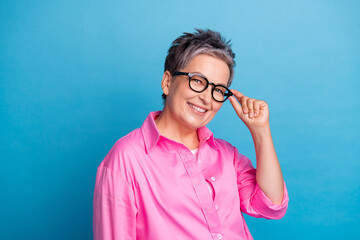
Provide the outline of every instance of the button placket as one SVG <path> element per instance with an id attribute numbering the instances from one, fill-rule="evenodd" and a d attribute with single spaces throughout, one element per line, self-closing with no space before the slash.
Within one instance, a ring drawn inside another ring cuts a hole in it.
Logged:
<path id="1" fill-rule="evenodd" d="M 190 151 L 185 151 L 180 153 L 183 158 L 185 167 L 189 175 L 193 182 L 193 186 L 196 193 L 198 197 L 200 205 L 203 210 L 204 215 L 209 225 L 209 228 L 213 235 L 213 237 L 219 239 L 217 236 L 222 230 L 222 227 L 220 219 L 215 209 L 213 200 L 209 197 L 206 182 L 207 180 L 211 185 L 212 179 L 206 180 L 203 174 L 199 162 L 201 163 L 200 157 L 201 159 L 201 155 L 197 155 L 197 160 Z M 212 186 L 214 191 L 215 194 L 215 187 Z"/>

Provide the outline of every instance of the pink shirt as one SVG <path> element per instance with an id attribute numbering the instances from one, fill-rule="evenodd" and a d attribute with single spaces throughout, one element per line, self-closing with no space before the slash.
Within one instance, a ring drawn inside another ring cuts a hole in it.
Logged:
<path id="1" fill-rule="evenodd" d="M 283 202 L 279 205 L 274 204 L 259 187 L 256 182 L 256 171 L 247 157 L 239 153 L 235 147 L 223 140 L 214 138 L 212 132 L 204 126 L 198 129 L 198 136 L 200 141 L 197 162 L 193 153 L 185 146 L 159 135 L 154 119 L 161 112 L 151 112 L 141 127 L 131 132 L 117 141 L 98 167 L 94 192 L 93 211 L 93 231 L 95 240 L 133 240 L 137 239 L 156 240 L 201 240 L 220 239 L 225 240 L 252 239 L 242 213 L 257 217 L 261 217 L 269 219 L 281 219 L 285 214 L 289 200 L 285 182 Z M 214 198 L 209 191 L 209 183 L 213 189 Z"/>

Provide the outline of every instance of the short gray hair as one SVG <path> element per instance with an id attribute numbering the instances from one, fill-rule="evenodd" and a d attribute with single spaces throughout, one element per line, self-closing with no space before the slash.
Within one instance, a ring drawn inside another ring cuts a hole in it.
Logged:
<path id="1" fill-rule="evenodd" d="M 231 85 L 234 74 L 235 60 L 234 62 L 235 55 L 231 48 L 230 40 L 226 42 L 226 39 L 221 36 L 219 32 L 213 31 L 208 29 L 204 30 L 200 29 L 194 29 L 198 32 L 190 33 L 184 32 L 183 34 L 173 41 L 171 46 L 168 51 L 168 54 L 166 58 L 164 67 L 164 71 L 168 70 L 172 75 L 177 71 L 187 66 L 187 65 L 192 58 L 200 54 L 207 54 L 218 58 L 224 61 L 228 65 L 230 72 L 230 77 L 227 86 L 228 87 Z M 166 95 L 164 93 L 162 96 L 165 101 Z"/>

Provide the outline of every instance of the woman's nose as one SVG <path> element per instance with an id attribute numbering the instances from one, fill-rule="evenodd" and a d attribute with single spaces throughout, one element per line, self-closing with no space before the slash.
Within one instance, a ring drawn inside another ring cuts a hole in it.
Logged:
<path id="1" fill-rule="evenodd" d="M 207 104 L 211 102 L 212 96 L 212 89 L 211 87 L 213 86 L 207 86 L 209 87 L 202 92 L 200 94 L 199 92 L 200 96 L 199 95 L 200 99 L 202 99 L 204 102 L 205 103 Z"/>

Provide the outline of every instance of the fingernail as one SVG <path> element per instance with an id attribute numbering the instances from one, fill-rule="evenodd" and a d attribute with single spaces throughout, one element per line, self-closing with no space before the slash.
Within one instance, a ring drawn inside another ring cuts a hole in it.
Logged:
<path id="1" fill-rule="evenodd" d="M 250 117 L 253 117 L 253 113 L 250 113 Z"/>

